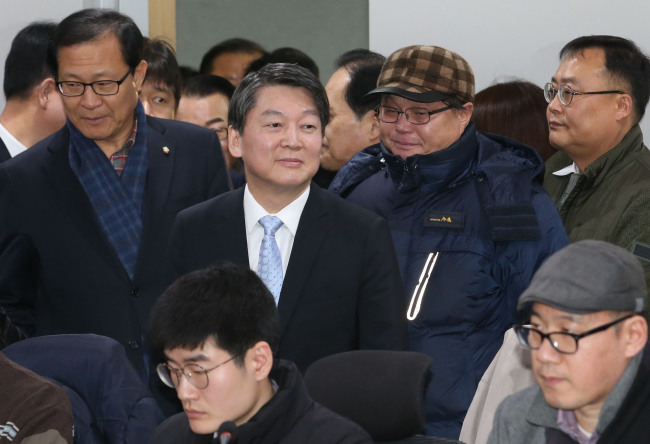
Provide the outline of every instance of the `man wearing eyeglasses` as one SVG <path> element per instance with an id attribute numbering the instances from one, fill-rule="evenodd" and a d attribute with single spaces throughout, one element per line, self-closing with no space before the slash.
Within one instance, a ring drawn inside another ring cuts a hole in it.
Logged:
<path id="1" fill-rule="evenodd" d="M 529 444 L 560 443 L 635 443 L 648 442 L 648 422 L 650 418 L 650 353 L 647 346 L 648 328 L 644 313 L 647 290 L 642 267 L 634 255 L 618 246 L 601 241 L 586 240 L 574 243 L 555 254 L 542 265 L 519 300 L 519 307 L 530 311 L 530 322 L 515 328 L 521 344 L 530 350 L 533 370 L 537 384 L 506 398 L 497 410 L 489 443 L 525 443 Z"/>
<path id="2" fill-rule="evenodd" d="M 650 153 L 644 143 L 639 121 L 643 118 L 650 94 L 650 60 L 632 41 L 615 36 L 588 36 L 574 39 L 560 51 L 560 65 L 552 79 L 545 87 L 550 143 L 561 151 L 548 159 L 544 185 L 556 204 L 570 240 L 599 239 L 616 244 L 632 252 L 642 264 L 645 272 L 646 284 L 650 287 Z"/>
<path id="3" fill-rule="evenodd" d="M 184 84 L 176 118 L 181 121 L 187 122 L 207 128 L 215 132 L 219 138 L 233 184 L 233 188 L 238 188 L 246 182 L 243 173 L 243 164 L 240 159 L 233 157 L 230 153 L 228 147 L 228 109 L 235 87 L 225 78 L 209 74 L 200 74 L 191 78 Z"/>
<path id="4" fill-rule="evenodd" d="M 381 103 L 377 109 L 381 143 L 364 149 L 342 168 L 329 189 L 374 211 L 389 221 L 401 273 L 406 289 L 411 350 L 423 352 L 433 357 L 433 378 L 426 393 L 427 434 L 456 439 L 480 378 L 501 345 L 504 332 L 515 322 L 516 300 L 528 284 L 533 273 L 545 258 L 568 242 L 553 203 L 541 186 L 543 164 L 533 149 L 509 139 L 477 132 L 471 120 L 474 95 L 474 74 L 466 60 L 454 52 L 436 46 L 410 46 L 397 51 L 388 58 L 381 71 L 376 88 L 370 94 L 381 94 Z"/>
<path id="5" fill-rule="evenodd" d="M 283 444 L 371 443 L 370 438 L 361 427 L 339 416 L 313 401 L 307 392 L 297 367 L 289 361 L 274 361 L 273 354 L 280 338 L 280 326 L 274 298 L 265 285 L 249 267 L 226 262 L 220 262 L 208 268 L 192 272 L 176 280 L 162 295 L 152 310 L 150 336 L 154 350 L 164 351 L 165 361 L 157 366 L 159 378 L 170 388 L 174 388 L 184 408 L 184 412 L 171 417 L 153 432 L 151 444 L 216 442 L 227 443 L 226 434 L 230 434 L 231 443 Z"/>
<path id="6" fill-rule="evenodd" d="M 32 334 L 93 333 L 113 337 L 124 346 L 131 362 L 145 379 L 147 371 L 147 354 L 142 340 L 151 307 L 162 290 L 161 261 L 175 215 L 182 209 L 228 190 L 229 182 L 216 134 L 186 124 L 146 116 L 137 95 L 146 71 L 146 62 L 142 60 L 142 34 L 130 18 L 109 9 L 88 9 L 71 14 L 56 27 L 50 60 L 67 119 L 65 127 L 4 166 L 0 173 L 0 303 L 14 323 Z"/>

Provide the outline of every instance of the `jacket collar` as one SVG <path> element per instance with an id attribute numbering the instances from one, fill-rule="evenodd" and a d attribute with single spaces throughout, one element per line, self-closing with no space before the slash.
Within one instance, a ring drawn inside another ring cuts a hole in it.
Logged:
<path id="1" fill-rule="evenodd" d="M 410 156 L 405 160 L 389 152 L 385 146 L 381 143 L 382 156 L 392 179 L 400 189 L 405 190 L 416 188 L 424 184 L 437 187 L 452 185 L 453 181 L 466 176 L 471 170 L 475 162 L 478 146 L 477 137 L 474 124 L 470 123 L 458 140 L 445 149 L 425 154 L 417 154 Z"/>

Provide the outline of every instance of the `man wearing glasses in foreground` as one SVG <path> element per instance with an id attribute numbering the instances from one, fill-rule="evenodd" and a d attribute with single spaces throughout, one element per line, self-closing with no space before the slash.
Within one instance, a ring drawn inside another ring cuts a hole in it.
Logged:
<path id="1" fill-rule="evenodd" d="M 143 338 L 151 307 L 162 291 L 160 262 L 175 215 L 182 209 L 229 190 L 229 179 L 215 133 L 183 123 L 147 117 L 137 94 L 146 73 L 146 62 L 142 60 L 143 38 L 135 23 L 128 17 L 108 9 L 88 9 L 73 13 L 56 27 L 50 61 L 67 119 L 64 127 L 23 154 L 3 164 L 0 174 L 0 303 L 14 323 L 31 334 L 94 333 L 114 338 L 123 345 L 132 364 L 145 379 L 147 358 Z"/>
<path id="2" fill-rule="evenodd" d="M 229 442 L 267 444 L 282 443 L 291 444 L 372 443 L 361 427 L 317 404 L 309 396 L 296 366 L 292 362 L 281 360 L 274 362 L 273 354 L 280 337 L 280 326 L 274 298 L 266 286 L 248 266 L 220 262 L 208 268 L 192 272 L 178 279 L 163 293 L 152 311 L 150 337 L 153 349 L 164 352 L 166 362 L 158 364 L 158 375 L 167 386 L 175 389 L 185 411 L 170 418 L 155 430 L 151 440 L 152 444 Z"/>
<path id="3" fill-rule="evenodd" d="M 454 52 L 436 46 L 413 46 L 399 49 L 386 60 L 379 77 L 377 88 L 369 93 L 382 95 L 378 113 L 381 143 L 364 149 L 343 166 L 329 188 L 347 199 L 374 211 L 388 220 L 398 258 L 401 275 L 407 291 L 410 349 L 433 357 L 433 379 L 426 390 L 427 434 L 456 439 L 480 378 L 501 345 L 504 332 L 514 324 L 517 300 L 542 260 L 569 242 L 553 203 L 541 186 L 544 165 L 533 149 L 509 139 L 477 132 L 471 120 L 474 96 L 474 74 L 466 60 Z"/>
<path id="4" fill-rule="evenodd" d="M 494 426 L 488 442 L 497 444 L 518 443 L 538 444 L 551 443 L 648 443 L 650 414 L 650 353 L 647 346 L 648 325 L 643 315 L 647 293 L 642 267 L 633 254 L 617 246 L 602 241 L 584 240 L 573 244 L 556 253 L 542 265 L 519 300 L 519 308 L 530 310 L 530 324 L 514 327 L 521 343 L 531 350 L 531 361 L 537 384 L 508 397 L 500 405 L 495 416 Z"/>
<path id="5" fill-rule="evenodd" d="M 550 143 L 560 151 L 548 160 L 544 186 L 556 204 L 570 240 L 597 239 L 610 242 L 631 251 L 642 263 L 646 279 L 646 286 L 650 288 L 650 172 L 650 153 L 644 144 L 639 122 L 643 117 L 650 95 L 650 60 L 632 41 L 612 36 L 586 36 L 570 41 L 560 52 L 560 65 L 552 79 L 545 87 L 545 96 L 549 104 L 547 110 Z"/>

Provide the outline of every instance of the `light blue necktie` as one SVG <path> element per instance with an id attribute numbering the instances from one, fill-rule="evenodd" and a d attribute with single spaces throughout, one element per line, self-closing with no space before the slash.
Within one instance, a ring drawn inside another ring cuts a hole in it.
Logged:
<path id="1" fill-rule="evenodd" d="M 275 233 L 283 223 L 277 216 L 267 216 L 261 218 L 259 222 L 264 229 L 264 236 L 261 244 L 258 267 L 258 275 L 273 295 L 277 306 L 279 299 L 283 281 L 283 273 L 282 260 L 279 248 L 275 238 Z"/>

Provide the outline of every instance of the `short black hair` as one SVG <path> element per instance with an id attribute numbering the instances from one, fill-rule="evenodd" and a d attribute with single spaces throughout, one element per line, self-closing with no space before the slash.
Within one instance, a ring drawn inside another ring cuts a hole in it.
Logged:
<path id="1" fill-rule="evenodd" d="M 383 55 L 363 48 L 358 48 L 343 53 L 338 57 L 334 63 L 334 68 L 337 69 L 358 64 L 372 64 L 376 63 L 383 64 L 386 59 Z"/>
<path id="2" fill-rule="evenodd" d="M 295 88 L 305 88 L 311 96 L 318 111 L 323 131 L 329 120 L 329 104 L 324 87 L 316 77 L 308 70 L 298 65 L 285 63 L 275 63 L 263 66 L 260 70 L 247 74 L 236 89 L 231 100 L 228 113 L 228 123 L 238 132 L 243 133 L 247 114 L 256 104 L 257 93 L 260 88 L 268 86 L 283 86 Z"/>
<path id="3" fill-rule="evenodd" d="M 207 268 L 189 273 L 179 278 L 166 289 L 155 304 L 151 313 L 149 338 L 151 347 L 156 353 L 177 348 L 192 349 L 200 347 L 210 339 L 214 340 L 217 346 L 236 358 L 235 362 L 239 365 L 243 365 L 245 352 L 260 341 L 266 341 L 274 352 L 279 340 L 279 323 L 277 309 L 273 296 L 256 274 L 248 267 L 228 262 L 219 262 Z"/>
<path id="4" fill-rule="evenodd" d="M 200 74 L 187 80 L 184 86 L 183 92 L 183 96 L 188 97 L 202 98 L 219 93 L 225 96 L 230 100 L 236 88 L 226 79 L 222 77 L 209 74 Z"/>
<path id="5" fill-rule="evenodd" d="M 111 9 L 100 9 L 95 8 L 81 10 L 70 15 L 60 22 L 56 30 L 53 43 L 50 49 L 49 62 L 54 73 L 58 76 L 58 52 L 60 48 L 94 41 L 103 37 L 107 32 L 115 35 L 120 43 L 122 55 L 126 64 L 133 71 L 143 59 L 143 36 L 134 21 L 129 17 Z"/>
<path id="6" fill-rule="evenodd" d="M 603 50 L 605 54 L 605 67 L 612 78 L 616 81 L 623 82 L 623 89 L 630 88 L 629 92 L 632 98 L 637 119 L 636 122 L 640 121 L 644 115 L 650 96 L 650 61 L 647 55 L 643 53 L 637 45 L 631 40 L 616 36 L 604 35 L 592 35 L 577 38 L 566 44 L 560 52 L 560 60 L 570 55 L 583 53 L 586 49 L 598 48 Z"/>
<path id="7" fill-rule="evenodd" d="M 355 49 L 342 54 L 335 62 L 335 67 L 337 70 L 343 68 L 347 71 L 350 78 L 344 92 L 344 97 L 347 104 L 353 112 L 359 121 L 370 111 L 374 110 L 380 103 L 381 99 L 381 95 L 377 94 L 366 96 L 370 91 L 376 88 L 378 78 L 386 58 L 382 55 L 366 49 Z"/>
<path id="8" fill-rule="evenodd" d="M 171 88 L 177 107 L 179 102 L 182 88 L 182 79 L 179 66 L 174 49 L 168 42 L 160 39 L 154 39 L 144 38 L 143 58 L 147 63 L 147 68 L 144 82 L 159 83 L 163 83 Z"/>
<path id="9" fill-rule="evenodd" d="M 210 48 L 203 57 L 199 69 L 200 73 L 205 74 L 209 74 L 212 69 L 212 65 L 215 59 L 220 55 L 226 53 L 235 53 L 256 54 L 265 55 L 266 53 L 265 49 L 260 45 L 250 40 L 242 38 L 233 38 L 222 41 Z"/>
<path id="10" fill-rule="evenodd" d="M 319 76 L 319 69 L 316 63 L 312 58 L 302 51 L 296 48 L 290 47 L 283 47 L 275 50 L 269 54 L 263 56 L 259 59 L 252 62 L 247 69 L 246 73 L 259 70 L 262 67 L 271 63 L 287 63 L 299 65 L 307 69 L 318 78 Z"/>
<path id="11" fill-rule="evenodd" d="M 48 51 L 56 29 L 56 24 L 52 22 L 33 22 L 21 30 L 14 38 L 8 55 L 5 62 L 3 87 L 5 96 L 7 100 L 15 98 L 26 99 L 31 95 L 33 88 L 49 77 L 55 78 L 55 74 L 48 63 Z"/>

